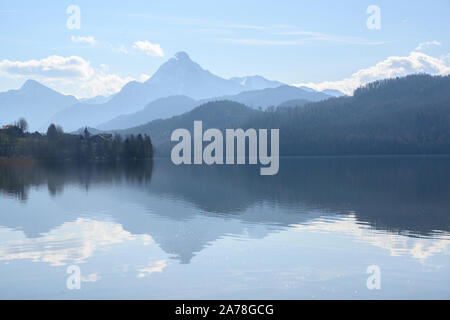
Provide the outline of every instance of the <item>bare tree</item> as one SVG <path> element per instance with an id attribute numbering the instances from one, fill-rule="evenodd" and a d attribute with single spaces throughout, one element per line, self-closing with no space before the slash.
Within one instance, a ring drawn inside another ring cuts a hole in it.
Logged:
<path id="1" fill-rule="evenodd" d="M 28 125 L 27 121 L 23 118 L 20 118 L 17 124 L 18 128 L 19 128 L 24 132 L 28 130 Z"/>

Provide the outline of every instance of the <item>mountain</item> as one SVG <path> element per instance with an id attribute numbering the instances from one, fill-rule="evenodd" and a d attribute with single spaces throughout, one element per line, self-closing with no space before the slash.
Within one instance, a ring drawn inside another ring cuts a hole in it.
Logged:
<path id="1" fill-rule="evenodd" d="M 271 81 L 259 76 L 255 76 L 226 79 L 219 77 L 204 69 L 198 64 L 190 59 L 187 53 L 179 51 L 176 55 L 160 66 L 153 76 L 143 83 L 133 81 L 128 83 L 106 103 L 91 105 L 84 102 L 67 108 L 50 119 L 48 123 L 52 122 L 60 124 L 63 128 L 70 131 L 85 126 L 98 127 L 101 123 L 103 128 L 113 128 L 107 122 L 114 119 L 113 123 L 120 123 L 120 121 L 113 118 L 132 114 L 142 110 L 147 104 L 158 99 L 171 96 L 184 96 L 205 102 L 210 98 L 235 95 L 241 92 L 255 89 L 276 88 L 283 84 L 277 81 Z M 176 114 L 177 107 L 166 105 L 168 109 L 163 112 L 160 106 L 161 113 L 152 116 L 149 108 L 142 115 L 149 116 L 146 121 L 162 117 L 169 117 Z M 292 99 L 288 97 L 283 100 L 281 97 L 275 101 Z M 189 110 L 178 107 L 183 111 Z M 158 104 L 165 104 L 158 100 Z"/>
<path id="2" fill-rule="evenodd" d="M 101 130 L 124 129 L 141 125 L 156 119 L 163 119 L 182 114 L 191 110 L 199 103 L 195 100 L 186 96 L 168 96 L 170 97 L 161 98 L 151 102 L 142 110 L 135 113 L 119 116 L 105 123 L 98 126 L 97 128 Z"/>
<path id="3" fill-rule="evenodd" d="M 330 98 L 327 94 L 305 90 L 297 87 L 284 85 L 276 88 L 268 88 L 260 90 L 246 91 L 240 93 L 236 95 L 230 95 L 218 97 L 213 99 L 209 99 L 209 101 L 220 100 L 226 100 L 238 102 L 254 108 L 266 108 L 270 106 L 277 106 L 282 103 L 289 100 L 295 100 L 299 99 L 311 101 L 318 101 Z"/>
<path id="4" fill-rule="evenodd" d="M 101 130 L 110 130 L 130 128 L 144 124 L 156 119 L 165 119 L 191 110 L 197 106 L 210 101 L 217 101 L 224 100 L 238 102 L 254 108 L 265 108 L 269 106 L 289 106 L 284 104 L 288 102 L 290 107 L 303 105 L 309 102 L 330 98 L 330 96 L 321 93 L 313 92 L 307 92 L 299 88 L 287 86 L 258 90 L 246 91 L 238 94 L 197 101 L 185 96 L 172 96 L 158 99 L 150 103 L 142 110 L 135 113 L 119 116 L 96 127 Z"/>
<path id="5" fill-rule="evenodd" d="M 331 96 L 338 97 L 346 96 L 346 94 L 338 90 L 332 89 L 327 89 L 320 91 L 323 93 Z"/>
<path id="6" fill-rule="evenodd" d="M 157 98 L 172 95 L 185 95 L 195 99 L 202 99 L 227 94 L 235 94 L 243 90 L 242 86 L 232 81 L 221 78 L 204 69 L 198 64 L 192 61 L 185 52 L 178 52 L 175 56 L 161 66 L 155 74 L 144 83 L 146 88 L 152 90 L 155 96 L 151 99 L 146 102 L 148 102 Z"/>
<path id="7" fill-rule="evenodd" d="M 36 130 L 42 126 L 49 117 L 68 106 L 75 104 L 77 101 L 76 97 L 61 94 L 33 80 L 27 80 L 20 89 L 0 93 L 0 125 L 9 124 L 17 120 L 21 117 L 25 118 L 29 124 L 30 131 Z"/>
<path id="8" fill-rule="evenodd" d="M 196 105 L 213 100 L 229 100 L 243 103 L 249 106 L 265 108 L 272 105 L 276 106 L 287 100 L 300 99 L 315 101 L 326 99 L 329 95 L 312 91 L 310 92 L 301 89 L 284 85 L 280 82 L 268 80 L 260 76 L 239 77 L 228 79 L 221 78 L 204 69 L 198 64 L 190 59 L 186 52 L 180 52 L 160 66 L 153 76 L 143 83 L 133 81 L 126 84 L 121 91 L 111 97 L 99 96 L 89 99 L 76 100 L 73 96 L 64 96 L 34 81 L 27 81 L 21 89 L 7 92 L 0 95 L 0 114 L 5 124 L 16 120 L 20 117 L 24 117 L 30 122 L 31 128 L 45 131 L 49 124 L 53 123 L 62 126 L 64 130 L 70 132 L 82 127 L 100 127 L 108 130 L 135 126 L 159 118 L 167 118 L 190 110 Z M 195 104 L 191 101 L 183 100 L 179 101 L 175 98 L 164 100 L 158 100 L 163 98 L 184 96 L 200 102 Z"/>
<path id="9" fill-rule="evenodd" d="M 85 98 L 79 99 L 79 103 L 80 102 L 87 104 L 100 104 L 108 102 L 113 96 L 114 95 L 109 96 L 105 96 L 99 95 L 92 98 Z"/>
<path id="10" fill-rule="evenodd" d="M 324 94 L 326 94 L 333 97 L 340 97 L 345 96 L 347 95 L 338 90 L 332 89 L 327 89 L 320 91 L 315 90 L 309 87 L 303 86 L 299 86 L 298 88 L 302 89 L 309 92 L 320 92 Z"/>
<path id="11" fill-rule="evenodd" d="M 298 88 L 302 89 L 308 92 L 319 92 L 309 87 L 303 86 L 299 86 Z"/>
<path id="12" fill-rule="evenodd" d="M 159 67 L 155 74 L 144 83 L 133 81 L 126 84 L 121 91 L 114 95 L 111 100 L 105 103 L 96 105 L 78 104 L 64 110 L 53 117 L 49 122 L 59 123 L 66 130 L 75 130 L 80 127 L 85 126 L 90 126 L 94 127 L 121 115 L 134 113 L 141 110 L 150 102 L 160 98 L 175 95 L 184 95 L 194 99 L 203 99 L 223 95 L 239 93 L 244 90 L 243 87 L 234 81 L 219 77 L 204 69 L 198 64 L 190 59 L 188 55 L 184 52 L 180 52 Z"/>
<path id="13" fill-rule="evenodd" d="M 178 116 L 175 116 L 169 119 L 163 119 L 155 120 L 144 125 L 124 130 L 119 130 L 115 132 L 123 136 L 134 134 L 146 134 L 150 135 L 154 146 L 158 146 L 158 154 L 170 154 L 170 136 L 173 130 L 180 128 L 185 128 L 192 131 L 194 120 L 202 120 L 204 131 L 208 128 L 216 128 L 220 129 L 231 128 L 237 128 L 263 112 L 253 109 L 239 103 L 231 101 L 214 101 L 208 102 L 197 107 L 191 111 Z"/>
<path id="14" fill-rule="evenodd" d="M 256 76 L 234 77 L 229 79 L 241 85 L 245 90 L 246 91 L 255 90 L 259 90 L 269 88 L 274 88 L 285 85 L 285 84 L 278 81 L 276 81 L 268 80 L 261 76 L 255 75 Z"/>
<path id="15" fill-rule="evenodd" d="M 256 118 L 247 123 L 248 128 L 280 128 L 280 155 L 352 155 L 381 154 L 450 154 L 450 76 L 411 75 L 403 78 L 388 79 L 374 82 L 357 89 L 352 96 L 334 98 L 295 108 L 280 108 L 273 112 L 267 112 L 261 117 Z"/>
<path id="16" fill-rule="evenodd" d="M 377 81 L 355 90 L 354 95 L 329 99 L 292 108 L 280 108 L 263 112 L 235 102 L 225 101 L 208 102 L 183 115 L 164 120 L 156 120 L 145 125 L 117 132 L 124 135 L 145 133 L 150 135 L 158 155 L 169 155 L 171 150 L 170 133 L 177 128 L 184 128 L 192 130 L 194 120 L 204 120 L 204 127 L 225 128 L 278 128 L 280 132 L 280 155 L 290 156 L 307 155 L 356 155 L 379 154 L 450 154 L 450 76 L 413 75 L 408 77 Z"/>

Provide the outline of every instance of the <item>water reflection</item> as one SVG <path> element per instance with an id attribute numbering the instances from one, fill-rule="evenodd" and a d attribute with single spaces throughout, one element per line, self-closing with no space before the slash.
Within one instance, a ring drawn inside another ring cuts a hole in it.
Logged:
<path id="1" fill-rule="evenodd" d="M 95 251 L 109 246 L 127 241 L 133 241 L 138 240 L 149 245 L 153 241 L 151 237 L 147 235 L 136 236 L 123 229 L 121 225 L 110 221 L 99 221 L 91 219 L 81 218 L 77 218 L 75 221 L 67 222 L 49 232 L 42 234 L 37 237 L 33 238 L 22 237 L 18 231 L 2 230 L 3 237 L 8 238 L 0 247 L 0 260 L 29 259 L 35 262 L 46 262 L 53 266 L 61 266 L 70 263 L 82 263 L 94 255 Z"/>
<path id="2" fill-rule="evenodd" d="M 28 167 L 0 167 L 0 262 L 24 261 L 43 262 L 54 268 L 73 263 L 86 263 L 93 266 L 82 281 L 97 283 L 108 274 L 127 275 L 139 279 L 152 279 L 169 271 L 174 263 L 181 266 L 192 264 L 196 257 L 196 270 L 212 276 L 213 271 L 200 266 L 204 255 L 212 255 L 216 260 L 245 253 L 245 257 L 222 261 L 223 265 L 215 266 L 226 274 L 231 272 L 238 278 L 251 279 L 268 276 L 259 268 L 270 263 L 277 275 L 291 284 L 300 279 L 327 281 L 351 271 L 344 265 L 340 271 L 324 269 L 325 265 L 306 266 L 319 258 L 324 260 L 324 255 L 350 261 L 357 252 L 363 260 L 365 252 L 380 249 L 386 256 L 411 258 L 423 262 L 434 256 L 447 255 L 450 242 L 450 157 L 349 157 L 345 158 L 281 158 L 279 175 L 273 176 L 259 176 L 259 168 L 246 166 L 173 166 L 168 159 L 157 159 L 154 163 L 138 162 L 117 164 L 63 165 L 38 164 Z M 247 260 L 248 266 L 236 269 L 229 267 L 238 265 Z M 446 267 L 450 266 L 447 260 L 440 263 Z M 273 258 L 261 260 L 262 254 Z"/>
<path id="3" fill-rule="evenodd" d="M 275 176 L 259 176 L 256 169 L 245 167 L 175 167 L 166 162 L 158 163 L 151 187 L 152 191 L 184 199 L 195 204 L 200 210 L 210 213 L 239 214 L 245 209 L 258 204 L 264 203 L 299 213 L 316 209 L 335 214 L 354 212 L 358 221 L 369 223 L 372 227 L 393 232 L 402 232 L 425 236 L 436 230 L 450 231 L 450 157 L 371 157 L 363 158 L 339 157 L 337 158 L 294 158 L 282 159 L 279 174 Z M 268 216 L 260 214 L 248 218 L 252 222 L 288 225 L 295 222 L 298 217 L 293 215 L 279 216 L 278 212 L 271 212 Z"/>
<path id="4" fill-rule="evenodd" d="M 0 167 L 0 191 L 5 196 L 12 196 L 27 202 L 29 189 L 47 185 L 49 196 L 58 197 L 64 190 L 65 186 L 75 185 L 83 188 L 88 192 L 91 187 L 122 185 L 128 188 L 133 201 L 151 209 L 155 202 L 148 202 L 146 194 L 158 195 L 170 199 L 187 201 L 199 210 L 173 211 L 162 208 L 155 213 L 174 220 L 186 220 L 202 211 L 204 216 L 222 216 L 243 220 L 249 223 L 268 224 L 280 227 L 296 224 L 303 219 L 302 215 L 315 211 L 324 214 L 344 214 L 353 213 L 357 223 L 369 224 L 372 228 L 414 236 L 426 236 L 439 231 L 450 231 L 450 166 L 448 157 L 393 157 L 339 158 L 282 158 L 279 175 L 274 176 L 260 176 L 257 169 L 250 166 L 173 166 L 168 159 L 157 159 L 154 170 L 152 162 L 136 162 L 116 164 L 41 164 L 24 167 Z M 263 205 L 274 210 L 263 210 L 250 214 L 247 209 Z M 146 192 L 133 195 L 135 189 Z M 4 213 L 1 219 L 12 215 Z M 52 226 L 39 232 L 49 231 Z"/>
<path id="5" fill-rule="evenodd" d="M 107 162 L 81 163 L 74 162 L 48 163 L 43 162 L 31 165 L 7 166 L 0 166 L 0 190 L 5 196 L 9 195 L 13 196 L 22 201 L 26 201 L 28 197 L 29 188 L 47 184 L 49 195 L 55 196 L 63 191 L 65 185 L 73 184 L 82 185 L 88 190 L 91 184 L 111 184 L 127 182 L 128 183 L 149 184 L 152 173 L 153 162 L 134 161 L 117 163 Z"/>

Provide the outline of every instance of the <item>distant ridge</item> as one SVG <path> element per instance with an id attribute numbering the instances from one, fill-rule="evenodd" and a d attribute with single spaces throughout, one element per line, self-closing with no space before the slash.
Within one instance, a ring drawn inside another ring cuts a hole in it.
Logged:
<path id="1" fill-rule="evenodd" d="M 170 134 L 174 128 L 185 128 L 191 130 L 194 120 L 203 120 L 204 128 L 211 127 L 220 129 L 227 128 L 278 128 L 280 132 L 280 155 L 296 156 L 303 155 L 371 155 L 402 154 L 450 154 L 450 76 L 411 75 L 403 78 L 390 79 L 375 81 L 355 90 L 354 95 L 350 96 L 328 99 L 303 105 L 264 111 L 249 108 L 242 104 L 230 101 L 217 101 L 204 104 L 183 115 L 164 120 L 156 120 L 144 125 L 117 132 L 124 135 L 146 133 L 151 135 L 158 155 L 170 155 Z"/>
<path id="2" fill-rule="evenodd" d="M 346 94 L 338 90 L 332 89 L 326 89 L 322 91 L 321 92 L 331 96 L 338 97 L 346 96 Z"/>
<path id="3" fill-rule="evenodd" d="M 135 113 L 119 116 L 105 123 L 98 126 L 97 128 L 101 130 L 124 129 L 133 127 L 147 123 L 153 120 L 169 118 L 173 116 L 182 114 L 191 110 L 198 105 L 197 101 L 186 96 L 170 96 L 168 97 L 161 98 L 151 102 L 142 110 Z"/>
<path id="4" fill-rule="evenodd" d="M 186 113 L 164 120 L 160 119 L 152 121 L 147 124 L 124 130 L 118 130 L 114 132 L 122 135 L 139 134 L 150 134 L 153 144 L 159 146 L 159 154 L 169 155 L 169 150 L 170 134 L 174 129 L 181 128 L 192 129 L 194 120 L 202 120 L 205 128 L 217 128 L 221 129 L 228 128 L 238 128 L 252 118 L 262 113 L 261 111 L 253 109 L 239 103 L 231 101 L 212 101 L 201 105 Z"/>
<path id="5" fill-rule="evenodd" d="M 238 102 L 254 108 L 266 108 L 273 105 L 275 107 L 284 102 L 290 100 L 297 100 L 299 99 L 311 101 L 320 101 L 332 97 L 323 93 L 312 91 L 306 91 L 303 89 L 292 86 L 285 85 L 281 87 L 261 89 L 263 90 L 245 91 L 236 95 L 232 95 L 217 97 L 212 99 L 208 99 L 207 101 L 222 100 L 228 100 Z"/>
<path id="6" fill-rule="evenodd" d="M 37 130 L 46 123 L 47 119 L 64 108 L 77 103 L 77 99 L 69 95 L 64 95 L 47 87 L 36 81 L 30 79 L 25 82 L 20 89 L 0 93 L 0 124 L 3 125 L 12 123 L 22 117 L 28 121 L 31 131 Z"/>
<path id="7" fill-rule="evenodd" d="M 260 108 L 264 109 L 270 106 L 277 106 L 287 101 L 301 101 L 304 103 L 323 100 L 332 97 L 326 94 L 315 92 L 307 92 L 299 88 L 284 85 L 279 87 L 248 91 L 242 92 L 236 95 L 231 95 L 202 100 L 195 100 L 185 96 L 172 96 L 158 99 L 150 103 L 142 110 L 135 113 L 120 116 L 97 126 L 98 129 L 105 130 L 125 129 L 141 125 L 157 119 L 164 119 L 190 111 L 195 107 L 209 101 L 217 101 L 226 100 L 240 103 L 253 108 Z"/>
<path id="8" fill-rule="evenodd" d="M 274 88 L 285 85 L 284 83 L 277 81 L 268 80 L 263 77 L 258 75 L 253 75 L 255 76 L 235 77 L 229 79 L 239 84 L 245 88 L 245 91 L 255 90 L 259 90 L 269 88 Z"/>
<path id="9" fill-rule="evenodd" d="M 93 105 L 80 103 L 69 107 L 53 116 L 47 123 L 53 122 L 61 125 L 67 130 L 75 130 L 80 127 L 85 126 L 96 127 L 122 115 L 131 114 L 142 110 L 147 104 L 158 99 L 171 96 L 185 96 L 197 100 L 208 99 L 220 96 L 237 94 L 248 89 L 248 83 L 243 85 L 238 81 L 219 77 L 204 69 L 198 64 L 190 59 L 189 54 L 179 51 L 176 55 L 160 66 L 153 76 L 143 83 L 133 81 L 128 83 L 106 103 Z M 253 86 L 261 87 L 278 85 L 279 83 L 267 80 L 259 76 L 247 77 Z M 169 112 L 169 116 L 176 115 Z"/>

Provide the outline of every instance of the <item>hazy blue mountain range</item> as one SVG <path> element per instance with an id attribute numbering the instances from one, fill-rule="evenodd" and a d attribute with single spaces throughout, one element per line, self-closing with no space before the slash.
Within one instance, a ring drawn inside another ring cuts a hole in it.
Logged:
<path id="1" fill-rule="evenodd" d="M 346 96 L 346 94 L 338 90 L 332 89 L 326 89 L 320 92 L 322 92 L 323 93 L 331 96 L 338 97 Z"/>
<path id="2" fill-rule="evenodd" d="M 264 83 L 268 86 L 274 86 L 280 84 L 257 76 L 250 77 L 243 85 L 236 80 L 226 79 L 219 77 L 204 69 L 198 64 L 190 59 L 186 52 L 179 52 L 160 67 L 152 77 L 143 83 L 133 81 L 127 84 L 106 103 L 94 105 L 78 104 L 67 108 L 50 119 L 49 122 L 57 123 L 67 130 L 75 130 L 82 126 L 88 126 L 95 127 L 119 116 L 130 114 L 140 111 L 149 103 L 160 98 L 176 95 L 183 95 L 198 100 L 227 95 L 234 95 L 248 89 L 250 84 L 259 87 L 264 87 Z M 167 116 L 174 116 L 175 112 L 166 112 Z"/>
<path id="3" fill-rule="evenodd" d="M 87 104 L 100 104 L 105 103 L 112 99 L 112 97 L 115 95 L 107 96 L 99 95 L 92 98 L 85 98 L 79 99 L 79 103 L 80 102 Z"/>
<path id="4" fill-rule="evenodd" d="M 144 109 L 131 114 L 121 115 L 96 127 L 101 130 L 124 129 L 141 125 L 156 119 L 162 119 L 169 118 L 175 115 L 179 115 L 189 111 L 199 104 L 197 101 L 187 96 L 178 95 L 176 96 L 171 96 L 155 100 L 146 105 Z"/>
<path id="5" fill-rule="evenodd" d="M 285 85 L 284 83 L 277 81 L 268 80 L 263 77 L 256 75 L 253 76 L 237 77 L 230 78 L 230 80 L 234 81 L 244 87 L 246 91 L 254 90 L 258 90 L 268 88 L 274 88 Z"/>
<path id="6" fill-rule="evenodd" d="M 0 125 L 10 124 L 22 116 L 29 122 L 30 130 L 36 130 L 42 126 L 52 115 L 77 102 L 75 97 L 61 94 L 33 80 L 27 80 L 20 89 L 0 93 Z"/>
<path id="7" fill-rule="evenodd" d="M 202 68 L 196 63 L 191 60 L 187 54 L 183 52 L 179 52 L 160 67 L 152 77 L 143 83 L 133 81 L 128 83 L 107 103 L 95 105 L 85 105 L 81 104 L 75 105 L 55 115 L 50 121 L 61 125 L 68 130 L 73 130 L 85 125 L 94 127 L 109 120 L 121 115 L 133 113 L 141 110 L 150 102 L 160 98 L 175 95 L 185 95 L 194 99 L 202 99 L 227 94 L 235 94 L 243 90 L 243 87 L 236 82 L 219 77 Z"/>
<path id="8" fill-rule="evenodd" d="M 335 97 L 339 97 L 346 96 L 346 94 L 338 90 L 332 89 L 327 89 L 320 91 L 318 91 L 306 86 L 299 86 L 298 88 L 302 89 L 309 92 L 320 92 L 327 95 Z"/>
<path id="9" fill-rule="evenodd" d="M 135 135 L 147 133 L 151 133 L 151 137 L 153 145 L 159 147 L 158 151 L 161 155 L 161 149 L 164 144 L 164 150 L 163 154 L 168 154 L 170 138 L 172 131 L 178 128 L 185 128 L 192 131 L 194 120 L 202 120 L 204 127 L 223 129 L 228 128 L 238 128 L 243 125 L 252 118 L 263 112 L 232 101 L 213 101 L 201 105 L 190 111 L 181 115 L 175 116 L 169 119 L 158 119 L 144 125 L 124 130 L 119 130 L 114 132 L 125 136 L 133 134 Z"/>
<path id="10" fill-rule="evenodd" d="M 280 128 L 280 155 L 337 155 L 372 154 L 450 154 L 450 76 L 411 75 L 406 77 L 373 82 L 356 90 L 354 96 L 334 98 L 290 108 L 279 108 L 272 110 L 260 111 L 232 101 L 219 101 L 206 103 L 185 114 L 168 119 L 152 121 L 148 124 L 117 132 L 122 135 L 139 134 L 150 134 L 158 155 L 169 155 L 171 147 L 170 136 L 173 129 L 178 128 L 192 129 L 194 120 L 202 120 L 204 129 L 209 127 L 220 128 Z"/>
<path id="11" fill-rule="evenodd" d="M 151 102 L 142 110 L 135 113 L 119 116 L 96 127 L 102 130 L 125 129 L 141 125 L 157 119 L 165 119 L 191 110 L 195 107 L 209 101 L 227 100 L 241 103 L 254 108 L 265 108 L 269 106 L 277 106 L 283 103 L 287 100 L 293 102 L 290 106 L 304 105 L 308 102 L 322 100 L 331 97 L 325 94 L 314 92 L 307 92 L 299 88 L 284 85 L 279 87 L 257 90 L 243 92 L 236 95 L 232 95 L 197 101 L 185 96 L 172 96 L 159 99 Z"/>
<path id="12" fill-rule="evenodd" d="M 213 98 L 207 101 L 226 100 L 238 102 L 254 108 L 266 108 L 273 105 L 275 107 L 286 101 L 300 99 L 311 101 L 318 101 L 330 98 L 331 96 L 323 93 L 312 91 L 308 91 L 297 87 L 284 85 L 279 87 L 262 89 L 263 90 L 245 91 L 235 95 L 230 95 Z"/>
<path id="13" fill-rule="evenodd" d="M 276 106 L 288 100 L 301 100 L 316 101 L 323 100 L 335 95 L 335 91 L 328 94 L 320 93 L 308 88 L 299 88 L 287 86 L 280 82 L 268 80 L 260 76 L 237 77 L 226 79 L 219 77 L 204 69 L 198 64 L 190 59 L 186 53 L 180 52 L 163 64 L 159 68 L 152 77 L 143 83 L 133 81 L 128 83 L 117 93 L 111 96 L 98 96 L 93 98 L 77 100 L 74 96 L 65 96 L 32 80 L 27 81 L 20 90 L 11 90 L 0 94 L 0 124 L 6 124 L 15 121 L 20 117 L 26 118 L 32 130 L 45 131 L 50 123 L 54 123 L 61 126 L 68 132 L 76 130 L 82 127 L 97 127 L 104 130 L 119 129 L 136 126 L 160 118 L 168 118 L 191 110 L 204 102 L 218 100 L 227 100 L 239 102 L 255 108 L 265 108 L 269 106 Z"/>
<path id="14" fill-rule="evenodd" d="M 319 92 L 309 87 L 303 86 L 299 86 L 298 88 L 302 89 L 308 92 Z"/>

